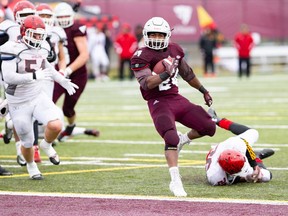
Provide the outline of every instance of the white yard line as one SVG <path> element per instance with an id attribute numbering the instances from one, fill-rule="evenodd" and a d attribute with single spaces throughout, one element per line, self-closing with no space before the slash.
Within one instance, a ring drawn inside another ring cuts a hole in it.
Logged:
<path id="1" fill-rule="evenodd" d="M 195 202 L 199 202 L 222 203 L 231 203 L 250 204 L 273 205 L 280 205 L 278 206 L 284 205 L 288 205 L 288 201 L 284 201 L 260 200 L 255 200 L 237 199 L 209 198 L 179 198 L 175 197 L 155 196 L 139 196 L 135 195 L 131 196 L 132 195 L 102 194 L 96 194 L 66 193 L 46 193 L 40 192 L 42 193 L 32 192 L 16 192 L 4 191 L 0 191 L 0 195 L 5 195 L 24 196 L 28 196 L 51 197 L 56 197 L 79 198 L 83 198 L 106 199 L 110 199 L 133 200 L 147 200 L 164 201 Z"/>

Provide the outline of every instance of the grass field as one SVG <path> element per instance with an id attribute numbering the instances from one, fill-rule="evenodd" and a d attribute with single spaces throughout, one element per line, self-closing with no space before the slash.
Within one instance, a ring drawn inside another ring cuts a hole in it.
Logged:
<path id="1" fill-rule="evenodd" d="M 53 167 L 42 152 L 42 162 L 39 167 L 45 179 L 41 181 L 33 181 L 28 179 L 28 175 L 25 167 L 19 167 L 16 163 L 15 148 L 14 141 L 6 146 L 1 140 L 0 147 L 1 151 L 0 158 L 1 164 L 15 174 L 10 177 L 0 177 L 0 191 L 43 192 L 134 195 L 161 196 L 172 196 L 168 186 L 170 178 L 163 152 L 163 143 L 153 126 L 145 103 L 141 97 L 137 82 L 133 81 L 97 83 L 90 81 L 84 94 L 77 107 L 78 127 L 97 128 L 101 131 L 101 136 L 97 138 L 82 135 L 73 137 L 65 142 L 57 144 L 56 149 L 61 158 L 61 164 Z M 208 79 L 200 78 L 202 82 L 211 93 L 214 100 L 214 106 L 219 116 L 223 116 L 258 129 L 260 136 L 258 143 L 254 145 L 254 149 L 272 148 L 277 152 L 273 156 L 265 160 L 265 165 L 273 172 L 273 179 L 270 183 L 256 184 L 249 184 L 245 183 L 226 187 L 213 187 L 206 184 L 204 167 L 206 154 L 212 145 L 230 137 L 230 133 L 218 128 L 215 137 L 204 137 L 194 141 L 190 146 L 185 146 L 180 155 L 179 164 L 184 186 L 189 197 L 204 198 L 232 198 L 266 200 L 288 201 L 288 189 L 287 185 L 288 173 L 288 144 L 287 140 L 288 122 L 288 74 L 258 74 L 248 79 L 239 80 L 236 76 L 226 76 Z M 205 107 L 202 95 L 180 80 L 180 91 L 192 101 Z M 188 130 L 179 124 L 177 129 L 183 132 Z"/>

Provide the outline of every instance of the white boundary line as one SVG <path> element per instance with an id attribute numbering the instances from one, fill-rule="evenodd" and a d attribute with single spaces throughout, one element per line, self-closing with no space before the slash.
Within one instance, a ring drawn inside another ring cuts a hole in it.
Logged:
<path id="1" fill-rule="evenodd" d="M 250 204 L 273 205 L 283 205 L 288 206 L 288 201 L 284 201 L 262 200 L 253 200 L 241 199 L 237 199 L 209 198 L 183 198 L 171 197 L 157 196 L 153 196 L 121 195 L 116 194 L 114 195 L 110 194 L 104 195 L 106 194 L 84 194 L 74 193 L 76 194 L 70 193 L 48 193 L 26 192 L 16 192 L 4 191 L 0 191 L 0 195 L 26 196 L 52 197 L 80 198 L 84 198 L 107 199 L 111 199 L 134 200 L 148 200 L 167 201 L 171 201 L 194 202 L 199 202 L 222 203 L 229 203 Z"/>

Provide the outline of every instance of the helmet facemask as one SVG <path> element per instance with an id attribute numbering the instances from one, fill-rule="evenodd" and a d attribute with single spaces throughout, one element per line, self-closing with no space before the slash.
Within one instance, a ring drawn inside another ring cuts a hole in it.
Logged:
<path id="1" fill-rule="evenodd" d="M 72 16 L 58 16 L 57 19 L 57 21 L 60 27 L 61 26 L 63 28 L 67 28 L 73 25 L 74 23 L 74 17 Z"/>
<path id="2" fill-rule="evenodd" d="M 40 28 L 34 29 L 29 28 L 25 31 L 25 35 L 23 36 L 23 40 L 26 45 L 32 48 L 38 49 L 40 48 L 42 43 L 46 38 L 47 35 L 45 29 Z"/>
<path id="3" fill-rule="evenodd" d="M 158 50 L 167 48 L 169 44 L 169 40 L 171 36 L 171 32 L 169 24 L 168 25 L 167 21 L 160 17 L 154 17 L 149 20 L 148 20 L 144 26 L 143 30 L 143 34 L 144 42 L 145 46 L 152 49 Z M 156 38 L 149 38 L 150 34 L 152 34 L 153 33 L 159 33 L 165 35 L 164 39 Z"/>
<path id="4" fill-rule="evenodd" d="M 35 11 L 34 11 L 29 8 L 28 7 L 27 11 L 23 10 L 24 11 L 20 11 L 16 13 L 16 17 L 15 18 L 18 24 L 21 25 L 21 24 L 26 17 L 30 15 L 35 15 Z"/>
<path id="5" fill-rule="evenodd" d="M 145 46 L 146 46 L 152 49 L 158 50 L 163 49 L 167 47 L 168 47 L 169 41 L 169 36 L 168 38 L 166 34 L 164 39 L 156 38 L 150 38 L 149 36 L 151 33 L 151 32 L 147 34 L 147 36 L 144 36 L 144 42 Z"/>

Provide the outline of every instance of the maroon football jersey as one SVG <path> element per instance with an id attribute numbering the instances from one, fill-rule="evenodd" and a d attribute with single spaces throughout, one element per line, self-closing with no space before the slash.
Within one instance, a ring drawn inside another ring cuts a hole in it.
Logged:
<path id="1" fill-rule="evenodd" d="M 69 56 L 70 61 L 68 65 L 72 63 L 79 55 L 79 53 L 76 44 L 74 40 L 75 37 L 84 36 L 86 36 L 86 26 L 82 25 L 79 23 L 75 21 L 75 22 L 71 27 L 65 28 L 64 29 L 66 33 L 67 37 L 67 42 L 63 45 L 67 48 Z M 78 69 L 74 73 L 73 72 L 71 76 L 73 76 L 77 73 L 79 72 L 82 73 L 87 73 L 87 70 L 86 65 L 84 65 Z"/>
<path id="2" fill-rule="evenodd" d="M 135 53 L 131 59 L 131 67 L 135 74 L 140 70 L 149 67 L 153 71 L 154 66 L 161 60 L 168 57 L 176 58 L 176 56 L 180 56 L 180 62 L 184 55 L 183 49 L 179 45 L 174 43 L 170 43 L 166 49 L 162 50 L 155 50 L 145 47 L 138 49 Z M 167 95 L 178 94 L 178 88 L 177 81 L 178 69 L 175 74 L 171 77 L 164 81 L 157 87 L 146 91 L 141 87 L 140 88 L 142 95 L 145 100 L 149 100 Z"/>

